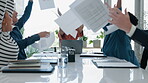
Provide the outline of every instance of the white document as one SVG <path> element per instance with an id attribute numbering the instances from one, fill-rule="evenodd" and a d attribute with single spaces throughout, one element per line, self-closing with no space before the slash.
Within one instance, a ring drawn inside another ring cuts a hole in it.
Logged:
<path id="1" fill-rule="evenodd" d="M 98 68 L 136 68 L 138 67 L 130 62 L 128 62 L 125 60 L 112 57 L 108 57 L 110 58 L 98 59 L 94 59 L 93 61 L 96 65 Z"/>
<path id="2" fill-rule="evenodd" d="M 87 28 L 92 30 L 93 32 L 97 32 L 98 30 L 102 28 L 108 23 L 108 19 L 110 19 L 107 7 L 103 4 L 101 0 L 78 0 L 75 2 L 70 6 L 72 10 L 81 21 Z"/>
<path id="3" fill-rule="evenodd" d="M 76 32 L 76 29 L 82 25 L 82 23 L 77 17 L 70 9 L 69 11 L 68 11 L 61 16 L 57 19 L 55 21 L 59 26 L 65 33 L 65 34 L 69 35 L 67 34 L 71 34 L 75 39 Z"/>
<path id="4" fill-rule="evenodd" d="M 75 39 L 76 37 L 78 32 L 76 30 L 72 33 L 70 33 L 72 37 L 73 36 Z"/>
<path id="5" fill-rule="evenodd" d="M 107 35 L 119 29 L 116 25 L 111 25 L 107 26 L 107 28 L 109 30 L 105 31 L 105 35 Z"/>
<path id="6" fill-rule="evenodd" d="M 39 49 L 39 51 L 42 51 L 48 48 L 53 44 L 55 40 L 55 36 L 53 32 L 49 34 L 51 35 L 50 36 L 46 38 L 41 38 L 38 43 L 36 43 L 32 44 L 33 47 Z"/>
<path id="7" fill-rule="evenodd" d="M 36 53 L 31 56 L 33 57 L 58 57 L 58 54 L 56 53 Z"/>
<path id="8" fill-rule="evenodd" d="M 54 0 L 39 0 L 40 9 L 42 10 L 46 9 L 55 8 Z"/>

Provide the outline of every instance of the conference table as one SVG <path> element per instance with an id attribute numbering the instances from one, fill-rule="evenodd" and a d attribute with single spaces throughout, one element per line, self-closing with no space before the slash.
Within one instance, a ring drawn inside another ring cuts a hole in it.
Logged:
<path id="1" fill-rule="evenodd" d="M 57 64 L 53 64 L 53 65 L 55 68 L 53 72 L 51 73 L 4 73 L 0 72 L 0 83 L 148 83 L 148 71 L 144 70 L 140 68 L 98 68 L 92 63 L 92 59 L 94 59 L 95 58 L 82 57 L 81 58 L 79 54 L 76 54 L 75 57 L 75 62 L 68 62 L 67 67 L 65 68 L 58 68 Z"/>

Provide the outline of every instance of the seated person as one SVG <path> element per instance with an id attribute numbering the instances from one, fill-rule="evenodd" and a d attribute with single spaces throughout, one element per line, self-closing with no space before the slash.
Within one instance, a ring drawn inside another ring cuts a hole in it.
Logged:
<path id="1" fill-rule="evenodd" d="M 60 41 L 63 40 L 77 40 L 78 38 L 83 36 L 83 29 L 84 25 L 81 25 L 80 27 L 76 29 L 78 33 L 77 34 L 76 38 L 75 38 L 69 34 L 70 35 L 65 34 L 60 28 L 58 35 Z"/>
<path id="2" fill-rule="evenodd" d="M 12 31 L 12 15 L 14 8 L 14 1 L 12 0 L 1 0 L 0 3 L 0 70 L 1 68 L 2 67 L 8 65 L 8 61 L 16 60 L 18 55 L 18 46 L 16 42 L 10 35 L 10 31 Z"/>
<path id="3" fill-rule="evenodd" d="M 124 31 L 117 29 L 119 30 L 115 30 L 117 31 L 111 33 L 111 34 L 106 35 L 105 39 L 104 40 L 104 44 L 102 50 L 105 55 L 109 56 L 113 56 L 117 58 L 124 59 L 127 61 L 128 61 L 138 66 L 138 67 L 140 66 L 138 61 L 135 55 L 134 51 L 133 51 L 130 42 L 131 44 L 131 39 L 128 37 Z M 138 24 L 138 20 L 133 14 L 129 13 L 130 17 L 130 20 L 132 24 L 136 26 Z M 118 0 L 117 4 L 117 8 L 121 8 L 121 0 Z M 106 27 L 104 27 L 104 30 L 106 30 Z"/>
<path id="4" fill-rule="evenodd" d="M 36 41 L 40 40 L 40 38 L 44 37 L 49 36 L 50 33 L 45 31 L 43 32 L 41 32 L 37 34 L 33 35 L 30 37 L 23 39 L 23 37 L 20 31 L 23 27 L 26 22 L 29 18 L 32 10 L 33 0 L 29 0 L 28 3 L 28 4 L 25 9 L 24 13 L 20 19 L 18 21 L 17 14 L 19 14 L 15 11 L 14 10 L 13 17 L 13 23 L 14 27 L 12 32 L 10 33 L 11 35 L 17 43 L 19 47 L 18 61 L 19 60 L 23 60 L 27 58 L 26 54 L 24 49 L 28 46 L 32 44 Z"/>

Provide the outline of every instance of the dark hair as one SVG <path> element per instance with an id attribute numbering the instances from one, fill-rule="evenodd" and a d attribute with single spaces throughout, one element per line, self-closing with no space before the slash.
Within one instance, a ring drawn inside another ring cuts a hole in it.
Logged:
<path id="1" fill-rule="evenodd" d="M 132 13 L 128 12 L 130 18 L 130 22 L 135 26 L 139 25 L 138 24 L 138 18 L 137 20 L 136 15 L 135 17 Z"/>

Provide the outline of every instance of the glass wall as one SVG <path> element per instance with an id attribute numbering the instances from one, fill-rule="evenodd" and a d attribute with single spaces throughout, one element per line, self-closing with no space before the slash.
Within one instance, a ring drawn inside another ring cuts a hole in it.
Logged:
<path id="1" fill-rule="evenodd" d="M 25 37 L 27 37 L 34 34 L 38 33 L 42 31 L 47 31 L 54 32 L 59 29 L 58 25 L 53 21 L 57 18 L 59 18 L 56 15 L 57 12 L 56 9 L 57 8 L 60 8 L 60 10 L 63 14 L 64 13 L 68 10 L 69 10 L 69 5 L 76 0 L 54 0 L 55 2 L 56 8 L 49 9 L 44 10 L 40 10 L 40 8 L 38 0 L 33 0 L 34 2 L 32 11 L 30 19 L 28 20 L 24 27 L 25 27 L 24 36 Z M 84 35 L 88 37 L 88 46 L 92 47 L 92 44 L 89 44 L 89 40 L 93 40 L 97 38 L 96 37 L 102 30 L 99 31 L 95 33 L 90 30 L 89 30 L 86 28 L 84 28 Z M 122 0 L 123 2 L 122 1 L 123 9 L 122 7 L 123 11 L 126 7 L 128 10 L 128 11 L 132 12 L 134 15 L 135 8 L 134 10 L 134 6 L 135 0 L 131 0 L 125 1 L 127 0 Z M 28 0 L 15 0 L 17 5 L 17 10 L 19 13 L 19 15 L 23 15 L 22 14 L 28 2 Z M 113 5 L 117 3 L 117 0 L 112 0 L 112 8 L 113 6 Z M 58 46 L 58 40 L 56 37 L 56 44 L 55 42 L 54 46 Z M 102 0 L 103 2 L 107 0 Z"/>
<path id="2" fill-rule="evenodd" d="M 20 17 L 22 14 L 24 10 L 24 0 L 14 0 L 15 2 L 15 9 L 18 13 L 18 17 Z"/>
<path id="3" fill-rule="evenodd" d="M 38 0 L 34 0 L 33 8 L 32 11 L 30 19 L 28 20 L 24 27 L 25 27 L 24 37 L 27 37 L 36 33 L 43 31 L 48 31 L 53 32 L 59 29 L 58 25 L 53 21 L 57 18 L 58 18 L 56 14 L 57 14 L 57 13 L 56 9 L 59 8 L 62 14 L 63 13 L 64 13 L 69 10 L 69 5 L 76 0 L 54 0 L 55 2 L 56 8 L 48 9 L 44 10 L 40 10 L 40 8 Z M 91 48 L 92 44 L 89 44 L 89 40 L 92 40 L 96 38 L 97 34 L 98 34 L 101 32 L 99 31 L 95 33 L 94 33 L 90 30 L 88 30 L 85 26 L 84 31 L 84 35 L 88 37 L 88 46 L 90 46 Z M 27 5 L 28 1 L 29 0 L 25 0 L 24 3 L 24 9 L 26 5 Z M 56 37 L 56 43 L 52 46 L 57 46 L 58 44 L 58 40 Z M 88 33 L 90 34 L 87 34 Z"/>
<path id="4" fill-rule="evenodd" d="M 134 3 L 135 5 L 135 0 L 127 0 L 129 1 L 125 0 L 122 0 L 122 10 L 124 13 L 124 10 L 126 7 L 128 11 L 134 14 L 135 12 L 135 7 Z M 117 5 L 117 1 L 119 0 L 112 0 L 112 8 L 116 3 Z"/>

